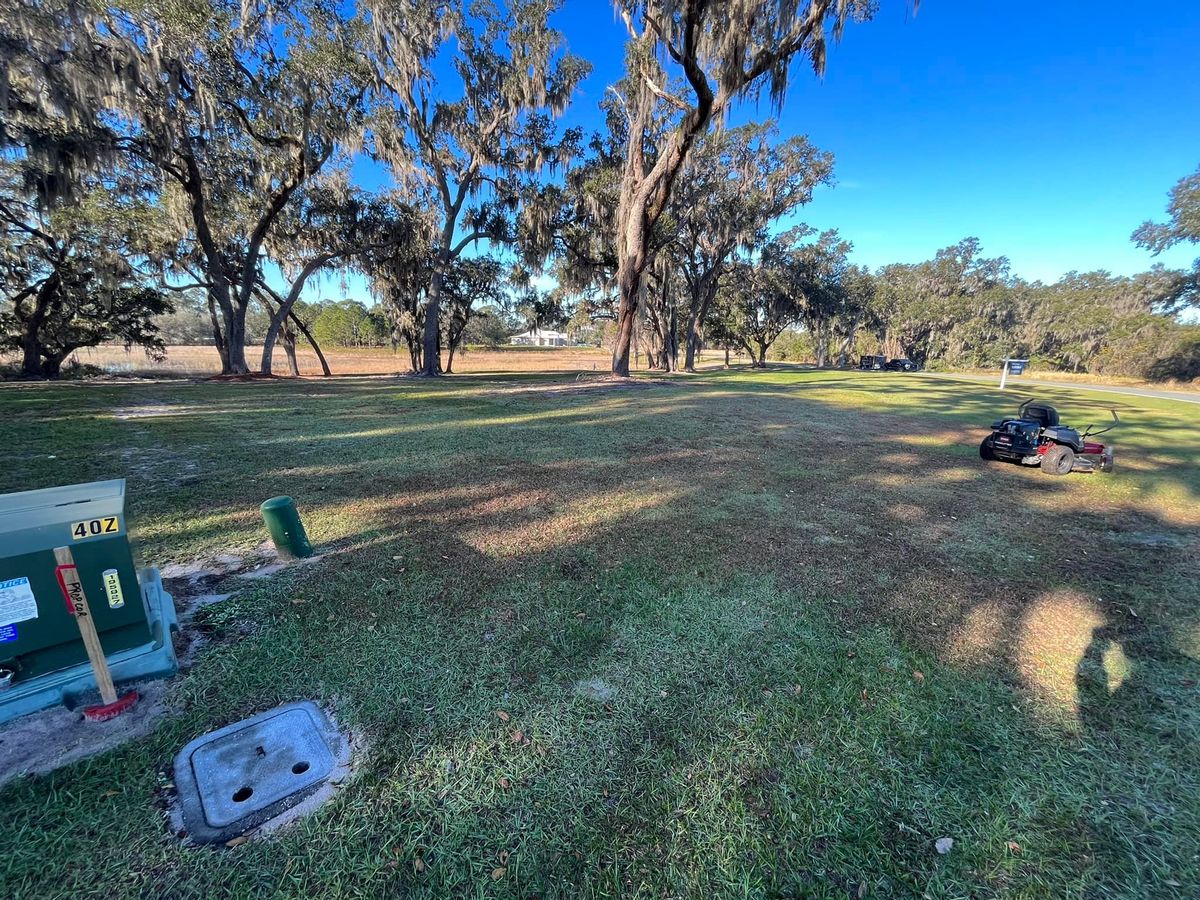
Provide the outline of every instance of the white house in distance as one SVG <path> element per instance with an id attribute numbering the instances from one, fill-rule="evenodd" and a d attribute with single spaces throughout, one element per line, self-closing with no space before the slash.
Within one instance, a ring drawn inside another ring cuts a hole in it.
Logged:
<path id="1" fill-rule="evenodd" d="M 567 334 L 563 332 L 551 330 L 532 329 L 526 332 L 514 335 L 510 339 L 510 344 L 515 345 L 547 347 L 562 347 L 569 346 L 571 342 Z"/>

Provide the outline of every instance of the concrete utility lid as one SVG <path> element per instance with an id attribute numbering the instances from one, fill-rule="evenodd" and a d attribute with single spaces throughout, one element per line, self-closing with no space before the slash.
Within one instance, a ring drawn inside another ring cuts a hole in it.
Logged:
<path id="1" fill-rule="evenodd" d="M 321 710 L 310 701 L 287 705 L 211 732 L 187 744 L 176 757 L 174 767 L 184 825 L 190 837 L 197 842 L 221 842 L 236 836 L 276 816 L 315 792 L 333 772 L 341 739 Z"/>

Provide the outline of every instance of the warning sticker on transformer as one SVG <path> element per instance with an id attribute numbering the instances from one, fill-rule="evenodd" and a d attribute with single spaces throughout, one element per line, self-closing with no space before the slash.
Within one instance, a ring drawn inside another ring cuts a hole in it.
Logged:
<path id="1" fill-rule="evenodd" d="M 103 571 L 102 576 L 109 607 L 113 609 L 121 609 L 124 605 L 124 600 L 118 572 L 115 568 Z"/>
<path id="2" fill-rule="evenodd" d="M 18 578 L 0 581 L 0 626 L 14 624 L 38 617 L 38 610 L 28 577 Z"/>

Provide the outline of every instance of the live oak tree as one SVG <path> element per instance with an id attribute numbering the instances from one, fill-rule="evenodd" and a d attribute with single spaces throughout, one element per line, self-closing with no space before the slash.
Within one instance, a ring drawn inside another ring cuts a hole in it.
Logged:
<path id="1" fill-rule="evenodd" d="M 703 337 L 702 328 L 722 276 L 735 251 L 742 246 L 752 247 L 765 242 L 768 225 L 810 200 L 815 186 L 832 180 L 833 155 L 816 150 L 803 135 L 776 142 L 776 128 L 769 124 L 753 124 L 712 133 L 699 142 L 686 166 L 671 205 L 671 217 L 679 223 L 669 251 L 677 264 L 687 289 L 685 370 L 693 371 Z"/>
<path id="2" fill-rule="evenodd" d="M 1200 327 L 1178 320 L 1177 313 L 1186 306 L 1196 281 L 1193 273 L 1156 266 L 1133 276 L 1116 276 L 1106 271 L 1068 272 L 1053 283 L 1030 282 L 1012 275 L 1005 257 L 986 257 L 978 239 L 968 238 L 942 250 L 926 263 L 886 265 L 871 277 L 871 302 L 860 331 L 866 351 L 909 357 L 923 363 L 952 366 L 995 367 L 1003 356 L 1030 357 L 1038 367 L 1154 379 L 1173 378 L 1188 380 L 1200 375 Z"/>
<path id="3" fill-rule="evenodd" d="M 57 377 L 66 358 L 75 350 L 114 340 L 143 347 L 152 357 L 161 357 L 163 345 L 153 318 L 171 310 L 171 304 L 153 284 L 148 272 L 154 252 L 153 233 L 158 223 L 154 211 L 136 193 L 89 179 L 80 184 L 77 192 L 41 197 L 30 186 L 36 183 L 36 163 L 25 155 L 0 161 L 0 327 L 0 348 L 20 353 L 22 374 L 31 377 Z"/>
<path id="4" fill-rule="evenodd" d="M 278 219 L 301 190 L 339 151 L 360 141 L 370 71 L 339 6 L 317 0 L 280 4 L 262 0 L 167 0 L 163 3 L 87 5 L 57 0 L 21 0 L 26 55 L 37 62 L 50 88 L 44 95 L 71 121 L 98 134 L 57 165 L 62 173 L 84 164 L 99 165 L 119 155 L 142 163 L 162 175 L 161 200 L 180 236 L 165 273 L 174 288 L 199 286 L 206 292 L 215 340 L 225 374 L 247 373 L 245 320 L 261 275 L 265 244 Z"/>
<path id="5" fill-rule="evenodd" d="M 494 306 L 483 306 L 472 315 L 465 328 L 462 337 L 463 343 L 495 347 L 509 343 L 510 330 L 504 310 Z"/>
<path id="6" fill-rule="evenodd" d="M 870 320 L 877 283 L 867 266 L 845 266 L 841 275 L 834 336 L 837 340 L 836 365 L 846 366 L 860 331 Z M 832 347 L 823 350 L 818 347 L 818 354 L 831 359 Z"/>
<path id="7" fill-rule="evenodd" d="M 314 333 L 313 326 L 320 311 L 319 304 L 308 304 L 297 299 L 277 327 L 277 338 L 282 340 L 290 375 L 299 376 L 300 372 L 296 351 L 298 331 L 305 338 L 317 357 L 324 377 L 332 374 L 329 364 Z M 268 283 L 264 278 L 256 285 L 255 294 L 266 316 L 266 326 L 263 330 L 264 337 L 273 325 L 281 316 L 285 298 Z"/>
<path id="8" fill-rule="evenodd" d="M 856 330 L 869 296 L 862 292 L 864 287 L 854 279 L 862 273 L 849 264 L 850 243 L 842 239 L 836 230 L 825 230 L 815 240 L 798 244 L 798 238 L 812 234 L 807 228 L 796 228 L 772 243 L 763 254 L 765 267 L 793 300 L 799 320 L 813 340 L 817 365 L 824 366 L 830 362 L 834 345 L 841 342 L 844 360 L 845 338 Z"/>
<path id="9" fill-rule="evenodd" d="M 272 355 L 276 341 L 310 277 L 315 273 L 333 265 L 342 270 L 365 270 L 371 267 L 373 260 L 412 243 L 420 226 L 417 212 L 388 196 L 373 196 L 351 185 L 347 171 L 340 170 L 314 180 L 306 186 L 278 218 L 265 243 L 270 258 L 279 265 L 290 286 L 279 294 L 261 277 L 255 291 L 274 308 L 263 343 L 260 371 L 267 375 L 272 373 Z"/>
<path id="10" fill-rule="evenodd" d="M 387 324 L 385 319 L 376 311 L 355 300 L 346 299 L 338 302 L 324 304 L 313 325 L 313 330 L 323 344 L 350 348 L 383 346 L 387 340 Z"/>
<path id="11" fill-rule="evenodd" d="M 705 323 L 710 335 L 725 345 L 734 344 L 745 350 L 755 368 L 765 366 L 766 352 L 778 336 L 799 319 L 799 304 L 777 277 L 778 273 L 768 271 L 761 261 L 757 264 L 746 260 L 736 260 L 729 266 L 714 296 L 716 302 L 706 309 L 709 321 Z"/>
<path id="12" fill-rule="evenodd" d="M 721 277 L 739 247 L 750 247 L 765 241 L 768 224 L 809 200 L 814 186 L 831 178 L 832 156 L 816 150 L 803 136 L 780 141 L 773 125 L 767 122 L 718 131 L 701 139 L 687 163 L 667 210 L 647 235 L 647 263 L 635 314 L 650 367 L 671 370 L 676 364 L 681 319 L 683 324 L 686 369 L 693 369 L 702 338 L 702 329 Z M 590 153 L 568 171 L 554 234 L 555 273 L 560 283 L 577 294 L 587 294 L 582 305 L 590 308 L 592 318 L 617 314 L 612 298 L 618 267 L 612 232 L 620 197 L 623 151 L 632 128 L 625 97 L 636 96 L 638 85 L 626 78 L 613 87 L 604 100 L 607 129 L 590 140 Z M 664 104 L 658 103 L 642 132 L 643 144 L 649 149 L 664 139 L 672 124 Z"/>
<path id="13" fill-rule="evenodd" d="M 0 350 L 21 350 L 23 357 L 22 374 L 31 377 L 57 378 L 67 357 L 79 349 L 114 342 L 123 343 L 127 349 L 136 346 L 142 347 L 151 359 L 160 360 L 164 357 L 164 345 L 157 331 L 155 316 L 172 311 L 171 303 L 163 293 L 155 288 L 136 284 L 121 284 L 99 287 L 94 282 L 94 270 L 87 268 L 88 258 L 81 255 L 60 280 L 49 302 L 39 307 L 35 317 L 27 317 L 28 310 L 19 297 L 8 310 L 0 306 Z M 30 335 L 36 335 L 36 349 L 31 353 Z"/>
<path id="14" fill-rule="evenodd" d="M 1104 368 L 1113 373 L 1134 374 L 1130 346 L 1142 343 L 1135 335 L 1157 334 L 1163 344 L 1152 353 L 1143 354 L 1143 365 L 1149 365 L 1171 342 L 1167 333 L 1175 326 L 1174 313 L 1190 289 L 1190 278 L 1184 273 L 1155 265 L 1150 271 L 1125 278 L 1106 272 L 1068 272 L 1053 284 L 1027 284 L 1014 279 L 999 302 L 1007 302 L 1013 327 L 1004 330 L 1002 339 L 993 345 L 991 354 L 974 364 L 994 366 L 1000 357 L 1014 353 L 1035 358 L 1059 368 L 1077 371 Z M 989 300 L 977 307 L 951 332 L 952 345 L 946 357 L 957 360 L 970 357 L 967 347 L 987 346 L 972 333 L 962 340 L 957 333 L 970 328 L 997 300 Z"/>
<path id="15" fill-rule="evenodd" d="M 428 284 L 421 311 L 422 342 L 421 369 L 427 375 L 439 374 L 445 280 L 450 267 L 470 247 L 479 241 L 508 245 L 517 239 L 517 212 L 539 200 L 538 176 L 564 163 L 576 151 L 577 133 L 557 135 L 553 120 L 564 112 L 576 87 L 591 67 L 583 59 L 562 50 L 562 35 L 549 25 L 549 16 L 561 5 L 555 0 L 511 0 L 501 6 L 457 0 L 382 0 L 368 4 L 379 88 L 391 104 L 377 112 L 371 124 L 375 154 L 390 164 L 397 181 L 418 196 L 430 198 L 439 215 L 429 241 L 432 251 Z M 448 57 L 448 71 L 434 72 L 436 59 Z"/>
<path id="16" fill-rule="evenodd" d="M 446 307 L 444 344 L 447 349 L 444 371 L 447 375 L 452 373 L 454 356 L 462 341 L 465 332 L 477 312 L 476 304 L 498 308 L 503 307 L 507 300 L 504 288 L 503 267 L 499 260 L 489 256 L 470 258 L 461 257 L 454 262 L 445 274 L 443 288 Z"/>
<path id="17" fill-rule="evenodd" d="M 21 204 L 30 199 L 38 209 L 75 203 L 101 179 L 106 169 L 117 167 L 121 162 L 109 129 L 102 120 L 112 95 L 120 88 L 120 76 L 105 53 L 94 51 L 86 36 L 93 19 L 91 6 L 66 0 L 6 0 L 0 15 L 0 148 L 9 171 L 21 185 Z"/>
<path id="18" fill-rule="evenodd" d="M 1156 255 L 1169 248 L 1183 243 L 1200 244 L 1200 168 L 1195 172 L 1183 178 L 1169 191 L 1168 211 L 1169 219 L 1166 223 L 1144 222 L 1132 235 L 1133 240 L 1140 246 L 1150 250 Z M 1186 305 L 1195 306 L 1200 304 L 1200 256 L 1193 262 L 1190 284 L 1176 299 L 1172 309 L 1160 311 L 1174 312 Z"/>
<path id="19" fill-rule="evenodd" d="M 620 195 L 623 149 L 628 138 L 623 96 L 630 92 L 624 80 L 607 91 L 599 105 L 605 114 L 605 126 L 590 136 L 586 152 L 577 156 L 565 173 L 562 184 L 551 182 L 542 187 L 540 204 L 526 208 L 521 219 L 521 246 L 527 266 L 544 268 L 549 262 L 549 271 L 561 290 L 573 297 L 575 328 L 600 333 L 597 320 L 608 326 L 616 316 L 616 278 L 618 267 L 613 237 L 615 217 Z M 671 238 L 670 227 L 660 226 L 653 231 L 651 253 L 661 249 Z M 665 118 L 657 120 L 665 126 Z"/>
<path id="20" fill-rule="evenodd" d="M 819 75 L 824 69 L 828 29 L 837 38 L 848 20 L 869 17 L 874 3 L 851 0 L 748 0 L 739 3 L 720 0 L 615 0 L 628 29 L 631 45 L 626 55 L 627 77 L 635 87 L 626 101 L 629 138 L 626 144 L 619 203 L 614 225 L 620 299 L 613 362 L 613 374 L 629 375 L 629 354 L 643 278 L 651 261 L 650 241 L 655 226 L 666 211 L 677 179 L 694 145 L 714 120 L 722 122 L 732 103 L 757 96 L 765 85 L 776 108 L 783 103 L 791 64 L 797 56 L 808 60 Z M 648 147 L 645 136 L 661 103 L 675 110 L 675 123 L 663 140 Z M 681 79 L 687 86 L 685 91 L 671 91 L 670 82 Z"/>
<path id="21" fill-rule="evenodd" d="M 755 367 L 765 367 L 767 351 L 783 331 L 800 320 L 803 310 L 829 287 L 819 282 L 808 248 L 796 246 L 794 242 L 812 232 L 805 226 L 798 226 L 782 236 L 765 240 L 752 251 L 754 255 L 736 259 L 718 279 L 715 307 L 711 307 L 707 330 L 727 345 L 734 342 L 746 351 Z"/>
<path id="22" fill-rule="evenodd" d="M 22 373 L 31 376 L 54 376 L 72 350 L 114 339 L 143 346 L 154 355 L 162 350 L 152 318 L 170 306 L 149 281 L 149 270 L 162 247 L 155 234 L 162 224 L 152 201 L 152 178 L 122 160 L 99 117 L 114 76 L 107 61 L 79 51 L 65 35 L 77 35 L 83 29 L 88 8 L 80 4 L 13 0 L 0 15 L 0 296 L 0 342 L 20 354 Z"/>
<path id="23" fill-rule="evenodd" d="M 803 224 L 766 240 L 734 260 L 721 278 L 715 304 L 705 324 L 712 337 L 725 344 L 734 343 L 744 348 L 755 367 L 764 367 L 769 349 L 788 328 L 799 324 L 807 334 L 818 365 L 828 365 L 836 351 L 839 364 L 844 364 L 859 327 L 867 317 L 875 285 L 870 272 L 847 262 L 851 246 L 833 230 L 824 231 L 811 241 L 814 231 Z"/>
<path id="24" fill-rule="evenodd" d="M 913 265 L 895 264 L 887 266 L 880 271 L 873 302 L 874 315 L 881 324 L 881 338 L 885 353 L 894 356 L 906 356 L 920 363 L 942 357 L 950 345 L 950 336 L 958 324 L 975 315 L 987 299 L 999 301 L 995 291 L 1010 284 L 1009 261 L 1004 257 L 984 258 L 979 239 L 967 238 L 955 245 L 938 251 L 933 260 Z"/>
<path id="25" fill-rule="evenodd" d="M 433 253 L 428 242 L 429 228 L 418 229 L 413 242 L 396 246 L 373 256 L 366 267 L 373 295 L 388 314 L 391 324 L 391 342 L 394 350 L 403 342 L 408 352 L 411 371 L 423 372 L 425 301 L 432 278 Z"/>

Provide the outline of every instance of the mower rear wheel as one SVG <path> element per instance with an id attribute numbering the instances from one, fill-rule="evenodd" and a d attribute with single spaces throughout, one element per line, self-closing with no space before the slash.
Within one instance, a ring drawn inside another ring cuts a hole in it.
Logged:
<path id="1" fill-rule="evenodd" d="M 980 458 L 986 461 L 995 461 L 997 458 L 994 452 L 990 436 L 982 440 L 979 449 L 979 454 Z"/>
<path id="2" fill-rule="evenodd" d="M 1042 457 L 1040 466 L 1043 473 L 1059 476 L 1068 474 L 1074 466 L 1075 455 L 1071 448 L 1055 443 Z"/>

